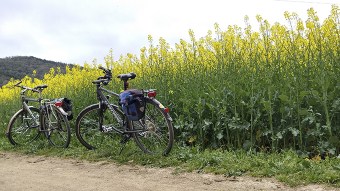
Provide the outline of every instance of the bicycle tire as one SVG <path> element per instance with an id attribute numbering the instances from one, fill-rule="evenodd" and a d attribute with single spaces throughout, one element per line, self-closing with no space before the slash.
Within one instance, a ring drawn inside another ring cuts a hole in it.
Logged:
<path id="1" fill-rule="evenodd" d="M 39 118 L 40 114 L 40 110 L 36 108 L 32 107 L 29 108 L 37 120 L 38 121 L 34 122 L 32 116 L 29 116 L 29 114 L 26 110 L 22 109 L 15 113 L 11 119 L 8 125 L 6 132 L 7 138 L 8 136 L 9 142 L 13 145 L 26 145 L 30 143 L 38 138 L 40 134 L 39 127 L 40 123 Z"/>
<path id="2" fill-rule="evenodd" d="M 42 120 L 43 125 L 44 123 L 43 129 L 48 140 L 50 144 L 57 147 L 66 148 L 69 146 L 71 137 L 71 132 L 69 122 L 66 116 L 62 114 L 60 110 L 55 106 L 54 105 L 50 105 L 46 107 L 48 107 L 45 111 Z"/>
<path id="3" fill-rule="evenodd" d="M 145 131 L 138 133 L 133 134 L 134 139 L 139 148 L 146 153 L 153 154 L 161 154 L 165 156 L 168 155 L 172 148 L 174 140 L 174 132 L 171 120 L 170 121 L 168 114 L 164 110 L 163 106 L 160 106 L 160 103 L 154 99 L 146 98 L 145 117 L 138 121 L 132 121 L 132 130 L 144 129 Z"/>
<path id="4" fill-rule="evenodd" d="M 112 129 L 110 131 L 110 128 L 114 127 L 119 130 L 123 131 L 123 125 L 118 122 L 116 118 L 112 116 L 111 112 L 106 108 L 101 109 L 99 104 L 94 104 L 87 107 L 81 111 L 77 117 L 76 122 L 76 136 L 80 143 L 88 149 L 91 150 L 101 148 L 108 148 L 112 147 L 115 143 L 114 142 L 116 135 Z M 124 118 L 124 113 L 115 105 L 111 104 L 111 105 L 121 118 L 122 122 Z M 101 118 L 102 120 L 102 126 L 98 125 Z M 100 117 L 100 112 L 102 109 L 102 117 Z"/>

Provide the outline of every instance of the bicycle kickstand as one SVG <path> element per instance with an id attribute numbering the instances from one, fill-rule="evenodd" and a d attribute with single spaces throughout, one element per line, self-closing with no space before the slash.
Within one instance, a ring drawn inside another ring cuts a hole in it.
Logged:
<path id="1" fill-rule="evenodd" d="M 120 142 L 122 146 L 121 147 L 119 154 L 121 154 L 126 145 L 126 143 L 130 140 L 131 136 L 130 134 L 124 134 L 121 141 Z"/>

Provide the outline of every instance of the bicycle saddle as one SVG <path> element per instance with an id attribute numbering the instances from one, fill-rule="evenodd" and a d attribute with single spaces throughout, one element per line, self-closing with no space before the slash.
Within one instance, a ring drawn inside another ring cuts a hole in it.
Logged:
<path id="1" fill-rule="evenodd" d="M 34 89 L 43 89 L 48 87 L 48 85 L 47 85 L 43 84 L 45 85 L 40 85 L 33 88 Z"/>
<path id="2" fill-rule="evenodd" d="M 120 74 L 116 77 L 119 78 L 124 81 L 126 81 L 130 79 L 134 79 L 136 76 L 136 74 L 132 72 L 131 72 L 127 74 Z"/>

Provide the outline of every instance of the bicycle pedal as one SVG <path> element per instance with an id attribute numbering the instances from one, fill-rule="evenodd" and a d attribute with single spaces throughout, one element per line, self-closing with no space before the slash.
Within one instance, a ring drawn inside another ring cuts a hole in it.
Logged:
<path id="1" fill-rule="evenodd" d="M 109 127 L 107 127 L 103 125 L 102 127 L 102 131 L 105 133 L 109 133 L 109 132 L 113 131 L 113 128 L 108 126 Z"/>

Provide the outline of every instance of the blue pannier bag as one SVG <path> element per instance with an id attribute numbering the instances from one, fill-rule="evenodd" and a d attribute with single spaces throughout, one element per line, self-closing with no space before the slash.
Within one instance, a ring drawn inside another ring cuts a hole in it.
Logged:
<path id="1" fill-rule="evenodd" d="M 129 120 L 136 121 L 144 117 L 145 113 L 145 104 L 144 95 L 142 91 L 140 90 L 134 89 L 131 89 L 124 91 L 119 95 L 120 99 L 120 104 L 122 107 L 122 109 L 125 114 L 128 118 Z"/>

